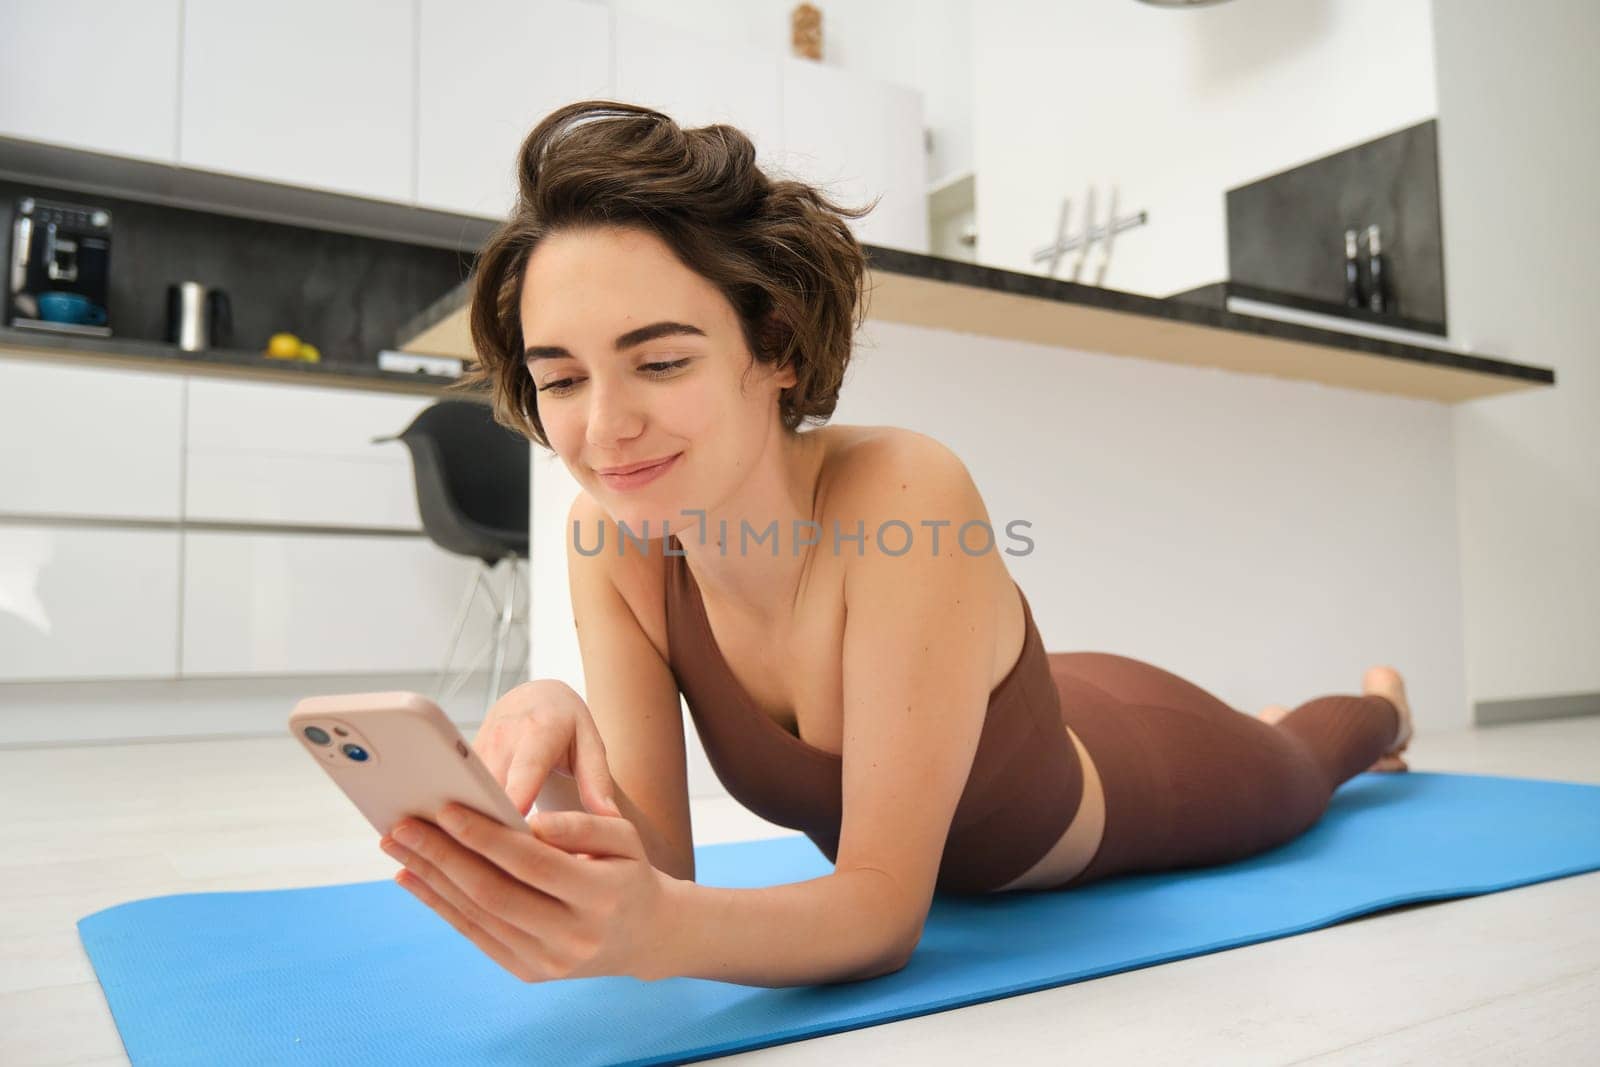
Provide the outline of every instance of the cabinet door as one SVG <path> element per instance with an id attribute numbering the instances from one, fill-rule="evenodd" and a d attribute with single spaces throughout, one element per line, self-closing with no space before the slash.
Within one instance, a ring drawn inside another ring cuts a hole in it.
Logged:
<path id="1" fill-rule="evenodd" d="M 786 166 L 801 179 L 824 185 L 827 191 L 850 206 L 865 206 L 874 196 L 883 195 L 875 210 L 850 224 L 860 241 L 922 253 L 928 252 L 927 183 L 922 97 L 918 91 L 787 55 L 782 59 L 784 152 Z"/>
<path id="2" fill-rule="evenodd" d="M 780 54 L 702 40 L 662 23 L 619 12 L 616 22 L 616 78 L 618 99 L 655 108 L 671 116 L 681 126 L 690 127 L 722 122 L 738 127 L 756 143 L 758 162 L 764 166 L 782 161 L 782 115 Z"/>
<path id="3" fill-rule="evenodd" d="M 178 108 L 177 68 L 180 33 L 180 0 L 141 0 L 137 3 L 106 3 L 93 0 L 7 0 L 0 4 L 0 135 L 168 163 L 175 161 Z"/>
<path id="4" fill-rule="evenodd" d="M 266 674 L 427 671 L 440 669 L 460 601 L 479 562 L 444 552 L 425 538 L 187 531 L 185 535 L 183 603 L 184 619 L 181 671 L 185 676 L 209 674 Z M 496 623 L 481 593 L 455 657 L 459 666 L 494 633 Z M 526 564 L 522 564 L 519 604 L 526 603 Z M 497 572 L 496 597 L 501 595 L 504 570 Z"/>
<path id="5" fill-rule="evenodd" d="M 611 95 L 610 16 L 604 5 L 562 0 L 420 0 L 417 202 L 423 206 L 493 218 L 504 218 L 515 200 L 517 154 L 525 138 L 544 116 L 565 103 Z"/>
<path id="6" fill-rule="evenodd" d="M 177 663 L 179 531 L 124 529 L 0 523 L 0 681 L 175 677 Z"/>
<path id="7" fill-rule="evenodd" d="M 398 434 L 419 412 L 434 402 L 430 398 L 294 385 L 193 378 L 189 390 L 184 516 L 192 520 L 420 529 L 410 455 L 400 442 L 372 443 L 374 437 Z"/>
<path id="8" fill-rule="evenodd" d="M 410 202 L 414 194 L 415 0 L 276 0 L 268 5 L 227 0 L 184 0 L 179 161 L 186 166 L 395 201 Z"/>
<path id="9" fill-rule="evenodd" d="M 177 520 L 179 515 L 182 451 L 184 377 L 163 373 L 56 364 L 28 359 L 0 359 L 0 474 L 0 513 Z"/>

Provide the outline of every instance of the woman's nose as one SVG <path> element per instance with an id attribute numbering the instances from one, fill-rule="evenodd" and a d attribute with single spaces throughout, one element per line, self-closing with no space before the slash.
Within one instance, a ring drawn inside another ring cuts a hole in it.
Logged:
<path id="1" fill-rule="evenodd" d="M 592 390 L 587 423 L 588 442 L 597 446 L 605 446 L 637 436 L 643 421 L 634 398 L 624 385 L 603 385 Z"/>

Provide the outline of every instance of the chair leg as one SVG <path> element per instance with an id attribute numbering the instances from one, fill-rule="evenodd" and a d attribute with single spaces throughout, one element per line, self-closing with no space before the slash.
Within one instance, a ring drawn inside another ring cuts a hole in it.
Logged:
<path id="1" fill-rule="evenodd" d="M 454 682 L 435 699 L 442 706 L 451 699 L 488 655 L 494 640 L 492 632 L 486 639 L 479 644 L 455 678 Z M 495 594 L 492 581 L 494 565 L 480 562 L 477 573 L 478 585 L 493 611 L 493 616 L 498 617 L 500 613 L 500 603 Z"/>
<path id="2" fill-rule="evenodd" d="M 507 564 L 508 574 L 505 599 L 500 619 L 491 675 L 485 706 L 485 715 L 501 695 L 499 690 L 502 671 L 505 659 L 507 637 L 509 632 L 516 598 L 518 580 L 517 557 L 509 556 L 503 561 Z"/>
<path id="3" fill-rule="evenodd" d="M 445 683 L 450 673 L 450 666 L 460 641 L 473 600 L 483 580 L 483 570 L 481 566 L 474 569 L 473 577 L 459 606 L 453 630 L 453 635 L 447 647 L 439 674 L 434 685 L 435 700 L 442 700 Z"/>

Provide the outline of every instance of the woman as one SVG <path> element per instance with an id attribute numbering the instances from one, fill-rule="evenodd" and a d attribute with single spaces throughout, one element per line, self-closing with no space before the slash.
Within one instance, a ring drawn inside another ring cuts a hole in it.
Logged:
<path id="1" fill-rule="evenodd" d="M 569 515 L 568 571 L 588 698 L 551 679 L 520 685 L 494 705 L 473 746 L 535 827 L 530 836 L 453 807 L 382 844 L 408 867 L 398 880 L 523 981 L 595 975 L 692 976 L 776 987 L 883 975 L 907 963 L 935 891 L 979 893 L 1073 887 L 1120 873 L 1225 863 L 1281 845 L 1317 822 L 1336 786 L 1363 769 L 1399 769 L 1412 726 L 1401 678 L 1386 666 L 1367 671 L 1360 696 L 1332 695 L 1251 718 L 1161 668 L 1109 653 L 1044 651 L 1029 606 L 994 546 L 978 552 L 966 532 L 990 520 L 964 464 L 936 439 L 888 426 L 799 427 L 831 416 L 864 307 L 865 258 L 844 220 L 867 212 L 839 207 L 808 186 L 763 175 L 747 137 L 725 125 L 682 130 L 663 114 L 625 104 L 589 100 L 551 113 L 521 148 L 519 203 L 477 261 L 470 319 L 479 362 L 470 380 L 490 382 L 497 419 L 557 454 L 582 487 Z M 827 877 L 751 890 L 695 884 L 680 692 L 717 773 L 734 796 L 768 819 L 804 830 L 835 865 Z"/>

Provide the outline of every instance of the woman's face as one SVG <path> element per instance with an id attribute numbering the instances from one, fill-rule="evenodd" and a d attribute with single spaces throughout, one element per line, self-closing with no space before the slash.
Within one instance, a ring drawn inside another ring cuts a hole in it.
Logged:
<path id="1" fill-rule="evenodd" d="M 679 532 L 695 524 L 681 509 L 716 510 L 749 473 L 745 468 L 784 432 L 776 407 L 777 392 L 795 381 L 792 369 L 776 372 L 762 363 L 754 367 L 734 308 L 714 285 L 681 263 L 662 239 L 640 229 L 609 228 L 558 233 L 541 241 L 527 261 L 520 306 L 521 325 L 539 414 L 551 445 L 577 481 L 616 520 L 638 535 L 660 536 L 663 519 Z M 611 469 L 666 459 L 659 471 L 629 478 L 606 473 Z"/>

